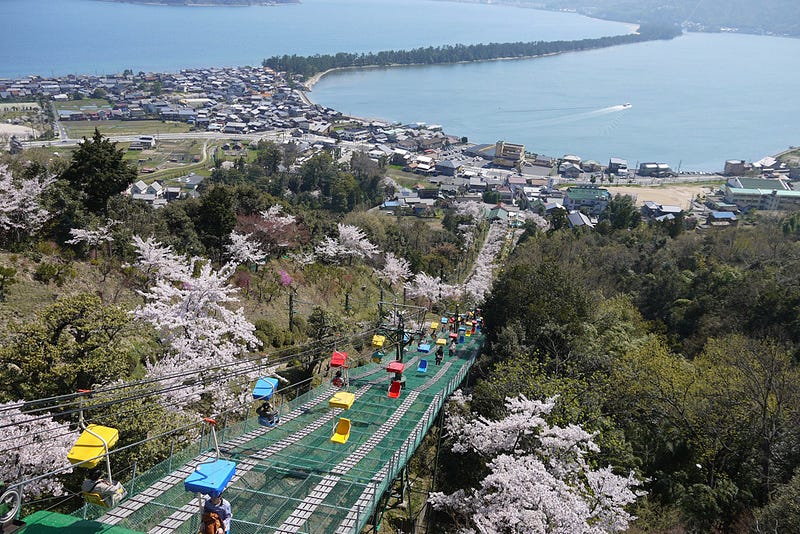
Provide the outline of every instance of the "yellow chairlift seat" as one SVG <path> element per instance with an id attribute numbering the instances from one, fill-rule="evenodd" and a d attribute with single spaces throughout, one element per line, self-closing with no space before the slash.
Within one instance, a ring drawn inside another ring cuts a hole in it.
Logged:
<path id="1" fill-rule="evenodd" d="M 373 335 L 372 342 L 372 346 L 376 348 L 380 348 L 384 345 L 386 338 L 385 336 L 375 334 L 377 335 Z"/>
<path id="2" fill-rule="evenodd" d="M 435 321 L 434 321 L 430 323 L 430 328 L 433 330 L 437 330 L 435 329 L 439 328 L 439 323 Z"/>
<path id="3" fill-rule="evenodd" d="M 89 503 L 103 508 L 109 508 L 108 504 L 104 501 L 100 494 L 96 492 L 81 492 L 82 495 L 85 501 Z"/>
<path id="4" fill-rule="evenodd" d="M 350 392 L 342 391 L 338 391 L 329 401 L 329 407 L 332 408 L 350 409 L 355 401 L 355 394 Z"/>
<path id="5" fill-rule="evenodd" d="M 103 458 L 108 450 L 115 446 L 119 438 L 119 433 L 117 429 L 94 424 L 89 424 L 81 434 L 72 449 L 68 452 L 67 459 L 73 465 L 78 464 L 79 467 L 90 469 L 96 467 Z"/>
<path id="6" fill-rule="evenodd" d="M 343 444 L 347 442 L 350 436 L 351 424 L 350 420 L 346 418 L 340 418 L 331 439 L 332 442 L 337 443 Z"/>
<path id="7" fill-rule="evenodd" d="M 438 338 L 435 344 L 438 345 L 445 346 L 447 343 L 446 339 L 444 338 Z"/>

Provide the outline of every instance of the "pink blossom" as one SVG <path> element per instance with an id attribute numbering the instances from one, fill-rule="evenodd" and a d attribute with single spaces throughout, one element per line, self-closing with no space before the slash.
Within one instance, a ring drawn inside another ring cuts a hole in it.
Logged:
<path id="1" fill-rule="evenodd" d="M 285 287 L 287 287 L 291 285 L 293 281 L 292 277 L 284 270 L 280 270 L 279 273 L 280 280 L 281 284 Z"/>

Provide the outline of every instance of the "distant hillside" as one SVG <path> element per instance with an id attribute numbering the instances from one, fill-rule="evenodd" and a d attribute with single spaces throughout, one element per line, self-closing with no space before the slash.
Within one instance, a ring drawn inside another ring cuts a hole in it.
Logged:
<path id="1" fill-rule="evenodd" d="M 300 0 L 105 0 L 108 1 L 114 1 L 124 3 L 147 4 L 152 4 L 176 6 L 245 6 L 264 5 L 287 4 L 293 4 L 300 3 Z"/>
<path id="2" fill-rule="evenodd" d="M 526 2 L 522 2 L 548 9 L 574 9 L 580 13 L 599 18 L 629 22 L 668 23 L 689 23 L 697 29 L 712 31 L 728 28 L 735 28 L 742 32 L 753 33 L 768 33 L 785 35 L 800 36 L 800 3 L 795 0 L 761 0 L 757 2 L 750 0 L 545 0 L 541 2 Z"/>

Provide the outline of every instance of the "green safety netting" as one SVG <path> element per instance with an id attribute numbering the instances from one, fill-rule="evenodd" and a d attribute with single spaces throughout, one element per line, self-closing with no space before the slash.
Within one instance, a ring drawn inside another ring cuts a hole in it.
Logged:
<path id="1" fill-rule="evenodd" d="M 328 400 L 337 389 L 326 383 L 283 405 L 280 424 L 273 428 L 259 426 L 255 417 L 236 424 L 218 424 L 217 434 L 224 457 L 237 463 L 236 475 L 223 494 L 233 508 L 232 534 L 251 534 L 281 531 L 309 533 L 360 532 L 379 505 L 380 498 L 411 457 L 434 421 L 447 396 L 462 382 L 480 349 L 483 339 L 479 334 L 466 338 L 455 356 L 446 357 L 440 366 L 433 365 L 434 355 L 415 352 L 417 346 L 412 346 L 406 357 L 405 386 L 399 399 L 386 398 L 391 375 L 384 368 L 393 358 L 386 359 L 380 364 L 372 363 L 350 370 L 350 391 L 357 395 L 351 410 L 329 409 Z M 213 459 L 213 441 L 206 434 L 197 445 L 173 453 L 168 460 L 126 482 L 129 496 L 121 505 L 110 511 L 87 505 L 73 515 L 142 532 L 165 533 L 169 532 L 196 533 L 199 527 L 198 498 L 184 490 L 183 481 L 199 461 Z M 351 420 L 351 434 L 346 444 L 331 443 L 330 437 L 340 416 Z M 429 359 L 427 373 L 417 372 L 420 358 Z"/>

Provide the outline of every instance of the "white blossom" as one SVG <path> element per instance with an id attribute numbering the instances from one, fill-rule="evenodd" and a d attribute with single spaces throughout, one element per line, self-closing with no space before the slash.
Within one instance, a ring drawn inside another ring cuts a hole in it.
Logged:
<path id="1" fill-rule="evenodd" d="M 57 470 L 72 471 L 66 455 L 77 440 L 78 434 L 70 429 L 68 424 L 54 421 L 47 413 L 29 414 L 21 411 L 24 401 L 0 404 L 0 421 L 3 421 L 3 454 L 0 454 L 0 478 L 9 484 L 25 481 Z M 62 484 L 55 477 L 46 477 L 35 481 L 26 483 L 23 488 L 23 498 L 39 498 L 44 495 L 60 496 L 65 493 Z"/>
<path id="2" fill-rule="evenodd" d="M 245 264 L 260 263 L 264 261 L 267 255 L 258 244 L 250 240 L 251 234 L 243 234 L 233 231 L 230 235 L 230 243 L 226 245 L 226 251 L 232 260 L 240 264 Z"/>
<path id="3" fill-rule="evenodd" d="M 369 241 L 366 237 L 365 233 L 358 227 L 351 225 L 345 225 L 340 223 L 337 225 L 339 236 L 339 242 L 344 250 L 344 254 L 355 256 L 361 258 L 371 257 L 379 252 L 378 247 Z"/>
<path id="4" fill-rule="evenodd" d="M 135 309 L 132 313 L 136 318 L 146 321 L 157 329 L 163 342 L 169 349 L 168 354 L 157 362 L 148 363 L 147 372 L 150 377 L 166 377 L 182 370 L 196 370 L 211 366 L 230 366 L 237 362 L 239 356 L 261 344 L 253 333 L 256 329 L 245 317 L 241 308 L 232 311 L 225 305 L 239 300 L 235 296 L 237 289 L 226 282 L 235 270 L 235 265 L 228 264 L 216 271 L 206 262 L 196 269 L 196 258 L 183 270 L 174 271 L 171 279 L 159 278 L 148 291 L 139 293 L 147 300 L 146 304 Z M 211 390 L 214 394 L 217 407 L 237 402 L 237 398 L 230 396 L 224 378 L 211 384 L 199 384 L 192 388 L 181 388 L 174 393 L 177 399 L 164 398 L 168 405 L 183 406 L 197 400 L 202 392 Z M 176 379 L 178 386 L 182 379 Z M 190 275 L 197 270 L 198 275 Z"/>
<path id="5" fill-rule="evenodd" d="M 337 261 L 344 254 L 344 250 L 337 239 L 327 236 L 315 247 L 314 252 L 316 256 L 326 261 L 333 262 Z"/>
<path id="6" fill-rule="evenodd" d="M 435 277 L 422 272 L 415 275 L 412 281 L 406 283 L 405 286 L 408 296 L 412 298 L 423 298 L 433 303 L 443 299 L 454 298 L 458 296 L 458 287 L 444 283 L 439 276 Z"/>
<path id="7" fill-rule="evenodd" d="M 50 217 L 50 213 L 41 206 L 40 202 L 42 193 L 54 181 L 54 177 L 48 177 L 42 180 L 32 179 L 23 179 L 16 184 L 7 165 L 0 165 L 0 232 L 13 231 L 29 235 L 35 233 Z"/>
<path id="8" fill-rule="evenodd" d="M 454 452 L 475 452 L 487 459 L 488 475 L 480 483 L 478 488 L 458 491 L 449 495 L 439 492 L 432 494 L 429 500 L 436 509 L 446 511 L 460 521 L 470 525 L 461 532 L 503 533 L 508 532 L 543 533 L 602 533 L 624 531 L 633 517 L 624 509 L 644 493 L 635 489 L 640 483 L 632 473 L 622 476 L 615 474 L 610 467 L 592 468 L 586 460 L 586 455 L 599 450 L 593 440 L 594 436 L 576 425 L 562 427 L 549 425 L 544 418 L 554 407 L 556 398 L 543 401 L 531 400 L 521 396 L 506 399 L 507 416 L 497 421 L 463 415 L 466 398 L 456 395 L 456 409 L 448 408 L 447 432 L 455 441 Z"/>
<path id="9" fill-rule="evenodd" d="M 137 260 L 134 265 L 146 275 L 151 282 L 159 278 L 170 280 L 183 280 L 191 276 L 186 258 L 175 254 L 169 246 L 165 246 L 156 241 L 152 236 L 145 240 L 134 234 L 132 241 L 137 253 Z"/>
<path id="10" fill-rule="evenodd" d="M 484 213 L 485 209 L 483 203 L 475 201 L 467 201 L 465 202 L 461 202 L 456 205 L 456 212 L 460 215 L 464 215 L 473 217 L 476 220 L 482 217 Z"/>
<path id="11" fill-rule="evenodd" d="M 118 221 L 108 221 L 105 225 L 99 226 L 94 229 L 84 229 L 74 228 L 69 231 L 73 238 L 64 242 L 68 244 L 74 244 L 85 243 L 93 249 L 104 243 L 109 243 L 113 241 L 113 237 L 111 234 L 111 227 Z"/>
<path id="12" fill-rule="evenodd" d="M 378 272 L 378 276 L 386 281 L 392 286 L 403 283 L 411 277 L 410 262 L 403 258 L 396 256 L 390 252 L 385 254 L 385 264 L 383 269 Z"/>

